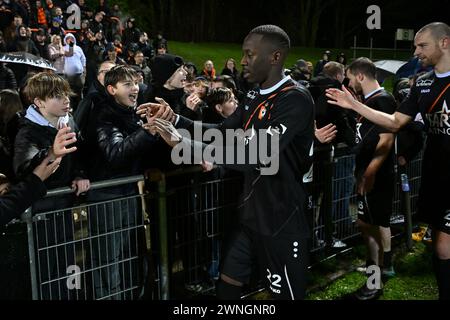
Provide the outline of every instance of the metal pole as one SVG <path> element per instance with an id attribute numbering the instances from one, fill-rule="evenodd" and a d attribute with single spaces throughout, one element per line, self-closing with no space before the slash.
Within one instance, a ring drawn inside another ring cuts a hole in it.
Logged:
<path id="1" fill-rule="evenodd" d="M 397 39 L 396 34 L 395 32 L 394 39 L 394 58 L 398 57 L 397 56 Z"/>
<path id="2" fill-rule="evenodd" d="M 91 183 L 90 190 L 94 190 L 109 187 L 117 186 L 126 184 L 135 183 L 144 180 L 144 175 L 134 175 L 136 176 L 131 176 L 120 178 L 98 181 Z M 47 192 L 46 197 L 52 197 L 57 196 L 74 193 L 74 190 L 68 187 L 61 187 L 59 188 L 52 189 Z"/>
<path id="3" fill-rule="evenodd" d="M 334 228 L 333 213 L 333 173 L 335 165 L 333 161 L 333 149 L 325 151 L 327 154 L 327 158 L 324 162 L 324 191 L 323 206 L 325 210 L 323 218 L 324 220 L 325 234 L 325 238 L 326 244 L 330 249 L 333 244 L 333 234 Z"/>
<path id="4" fill-rule="evenodd" d="M 161 173 L 161 178 L 158 182 L 158 220 L 159 242 L 159 251 L 160 262 L 159 264 L 160 274 L 161 300 L 169 300 L 170 294 L 170 277 L 169 258 L 168 235 L 168 231 L 166 197 L 166 182 L 164 174 Z"/>
<path id="5" fill-rule="evenodd" d="M 38 287 L 37 275 L 36 258 L 35 247 L 34 243 L 32 214 L 31 207 L 22 214 L 21 219 L 26 223 L 27 227 L 28 251 L 29 255 L 30 273 L 31 278 L 32 296 L 32 300 L 39 300 Z"/>
<path id="6" fill-rule="evenodd" d="M 402 173 L 401 176 L 402 199 L 402 204 L 403 212 L 405 219 L 406 244 L 409 251 L 413 248 L 412 234 L 412 225 L 411 206 L 410 189 L 409 184 L 408 177 L 406 173 Z"/>

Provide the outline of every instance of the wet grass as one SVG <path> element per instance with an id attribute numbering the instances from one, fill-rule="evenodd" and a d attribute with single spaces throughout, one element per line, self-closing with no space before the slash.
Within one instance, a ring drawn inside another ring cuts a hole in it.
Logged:
<path id="1" fill-rule="evenodd" d="M 396 276 L 388 280 L 385 284 L 383 294 L 379 300 L 433 300 L 437 298 L 437 285 L 432 271 L 431 260 L 431 252 L 427 245 L 423 243 L 416 243 L 410 253 L 400 247 L 395 254 L 394 265 Z M 335 300 L 346 299 L 352 293 L 358 289 L 366 280 L 365 275 L 355 271 L 351 271 L 328 285 L 310 293 L 307 298 L 309 300 Z M 362 262 L 356 253 L 350 263 L 350 265 L 358 265 Z M 313 270 L 313 277 L 321 277 L 316 274 L 322 270 Z"/>

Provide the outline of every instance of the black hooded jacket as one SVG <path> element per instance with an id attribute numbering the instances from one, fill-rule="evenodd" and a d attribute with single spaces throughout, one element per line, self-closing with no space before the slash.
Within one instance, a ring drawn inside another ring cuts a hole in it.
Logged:
<path id="1" fill-rule="evenodd" d="M 49 126 L 43 126 L 35 123 L 24 117 L 19 119 L 17 135 L 14 144 L 14 156 L 13 165 L 15 173 L 19 178 L 24 177 L 31 173 L 42 161 L 48 154 L 50 147 L 52 146 L 57 133 L 57 129 Z M 84 171 L 80 165 L 79 158 L 81 155 L 79 150 L 63 157 L 60 165 L 57 171 L 53 174 L 45 181 L 45 185 L 50 189 L 67 186 L 70 186 L 74 178 L 78 177 L 85 178 Z M 68 125 L 74 132 L 78 133 L 77 127 L 71 116 Z M 78 135 L 78 141 L 81 139 Z"/>
<path id="2" fill-rule="evenodd" d="M 336 124 L 337 132 L 336 139 L 334 139 L 333 144 L 344 143 L 349 147 L 353 147 L 355 144 L 355 138 L 356 122 L 352 116 L 348 111 L 337 106 L 332 105 L 327 102 L 328 99 L 325 94 L 325 90 L 331 88 L 341 88 L 341 83 L 337 80 L 320 74 L 319 76 L 312 79 L 308 88 L 315 102 L 315 119 L 317 128 L 321 128 L 330 123 Z"/>

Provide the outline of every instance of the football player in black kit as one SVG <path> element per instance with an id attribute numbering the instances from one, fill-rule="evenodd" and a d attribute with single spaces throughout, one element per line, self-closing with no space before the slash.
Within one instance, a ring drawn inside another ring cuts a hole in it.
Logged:
<path id="1" fill-rule="evenodd" d="M 376 265 L 383 269 L 383 275 L 388 268 L 392 268 L 391 261 L 391 242 L 390 219 L 392 211 L 392 204 L 394 193 L 394 154 L 393 150 L 394 140 L 394 134 L 362 117 L 358 117 L 356 126 L 355 175 L 357 186 L 358 225 L 366 244 L 368 255 L 366 266 Z M 364 96 L 364 104 L 372 109 L 391 114 L 396 110 L 396 99 L 380 85 L 376 79 L 376 67 L 370 59 L 362 57 L 355 60 L 348 66 L 347 73 L 349 85 L 356 93 Z M 369 288 L 366 283 L 354 294 L 358 300 L 372 300 L 382 294 L 382 288 Z"/>
<path id="2" fill-rule="evenodd" d="M 414 40 L 416 48 L 414 54 L 426 65 L 434 66 L 434 70 L 418 78 L 411 89 L 410 93 L 393 115 L 374 110 L 355 100 L 347 90 L 330 89 L 327 93 L 330 102 L 345 108 L 352 109 L 368 120 L 395 132 L 415 118 L 416 114 L 420 112 L 424 121 L 427 132 L 427 140 L 423 158 L 421 183 L 418 203 L 419 215 L 422 220 L 431 224 L 433 229 L 433 247 L 434 251 L 433 266 L 439 289 L 439 298 L 443 300 L 450 300 L 450 203 L 448 199 L 448 187 L 450 183 L 450 86 L 450 28 L 447 24 L 440 22 L 435 22 L 422 27 L 417 33 Z"/>
<path id="3" fill-rule="evenodd" d="M 261 173 L 268 164 L 260 161 L 256 164 L 247 163 L 227 166 L 244 172 L 244 191 L 242 199 L 239 230 L 232 237 L 223 259 L 220 279 L 217 284 L 217 298 L 222 299 L 240 299 L 242 286 L 249 281 L 252 272 L 256 272 L 254 265 L 258 262 L 260 274 L 275 299 L 303 299 L 305 295 L 308 257 L 307 239 L 310 235 L 306 211 L 308 200 L 305 184 L 311 172 L 314 131 L 314 122 L 313 101 L 307 89 L 284 75 L 283 65 L 290 46 L 290 39 L 283 29 L 273 25 L 264 25 L 255 28 L 248 34 L 243 43 L 243 56 L 241 62 L 245 79 L 260 86 L 249 92 L 243 104 L 221 124 L 215 127 L 221 130 L 230 129 L 252 129 L 258 139 L 263 135 L 279 138 L 279 150 L 277 154 L 279 162 L 278 170 L 269 175 Z M 170 120 L 179 128 L 194 126 L 193 122 L 182 117 L 170 115 L 167 105 L 159 108 L 148 120 L 170 146 L 186 143 L 191 147 L 194 143 L 188 139 L 172 139 L 176 134 L 168 121 L 155 119 L 159 117 Z M 247 156 L 249 151 L 245 143 Z"/>

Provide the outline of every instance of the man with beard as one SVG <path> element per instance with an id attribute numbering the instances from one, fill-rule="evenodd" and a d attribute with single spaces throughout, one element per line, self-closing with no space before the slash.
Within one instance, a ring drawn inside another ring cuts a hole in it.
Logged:
<path id="1" fill-rule="evenodd" d="M 433 22 L 421 28 L 417 33 L 414 40 L 416 48 L 414 53 L 425 65 L 434 66 L 434 70 L 418 78 L 415 82 L 408 96 L 393 115 L 377 111 L 355 100 L 347 90 L 329 89 L 327 95 L 332 103 L 348 109 L 352 109 L 367 119 L 392 131 L 396 132 L 415 118 L 416 114 L 420 112 L 427 128 L 427 140 L 423 158 L 421 184 L 419 194 L 418 208 L 420 218 L 425 222 L 429 222 L 432 226 L 433 232 L 432 236 L 434 253 L 433 262 L 434 270 L 438 285 L 440 299 L 450 299 L 450 209 L 446 187 L 450 182 L 450 171 L 448 167 L 450 155 L 450 125 L 448 121 L 450 112 L 449 108 L 450 98 L 450 28 L 447 24 L 440 22 Z"/>
<path id="2" fill-rule="evenodd" d="M 357 222 L 367 246 L 368 256 L 366 263 L 367 267 L 374 265 L 391 269 L 391 242 L 390 219 L 394 190 L 394 153 L 392 147 L 394 143 L 394 134 L 362 117 L 358 118 L 356 128 L 355 174 L 357 187 L 358 218 Z M 364 96 L 364 103 L 373 109 L 392 114 L 396 108 L 396 103 L 394 97 L 380 86 L 376 78 L 376 66 L 367 58 L 358 58 L 349 65 L 347 72 L 350 87 L 359 95 Z M 366 282 L 356 293 L 356 299 L 365 300 L 377 298 L 382 292 L 381 284 L 378 288 L 369 288 Z"/>

